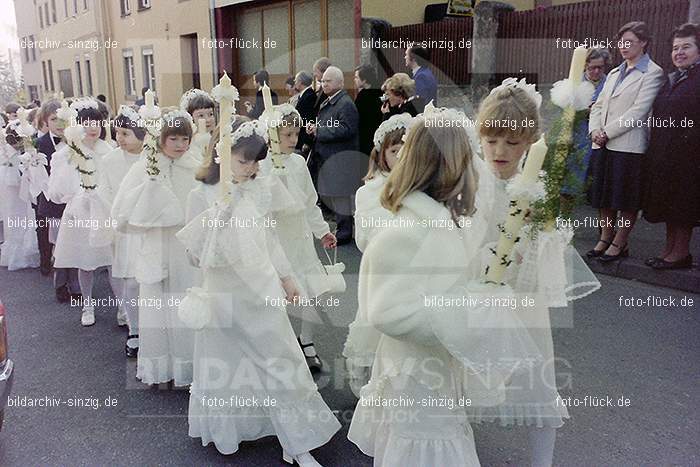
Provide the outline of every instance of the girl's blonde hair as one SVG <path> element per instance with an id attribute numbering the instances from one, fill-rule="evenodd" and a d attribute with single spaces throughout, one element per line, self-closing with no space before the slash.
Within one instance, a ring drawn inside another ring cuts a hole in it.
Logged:
<path id="1" fill-rule="evenodd" d="M 381 204 L 387 209 L 394 213 L 398 212 L 404 199 L 413 191 L 421 191 L 447 207 L 454 221 L 459 225 L 458 217 L 474 214 L 475 206 L 475 195 L 478 184 L 478 176 L 472 164 L 472 153 L 467 134 L 462 126 L 427 126 L 424 118 L 420 117 L 409 132 L 398 163 L 391 172 L 381 195 Z"/>
<path id="2" fill-rule="evenodd" d="M 537 103 L 529 96 L 525 90 L 515 87 L 503 87 L 494 91 L 483 100 L 480 106 L 477 118 L 480 137 L 499 137 L 503 136 L 519 139 L 523 138 L 532 144 L 539 138 L 541 122 Z"/>
<path id="3" fill-rule="evenodd" d="M 386 134 L 379 150 L 377 150 L 374 146 L 371 152 L 367 174 L 363 177 L 362 181 L 367 181 L 374 178 L 375 174 L 379 171 L 381 173 L 388 173 L 391 171 L 386 160 L 386 151 L 392 146 L 398 144 L 402 144 L 402 139 L 405 134 L 405 128 L 399 128 Z"/>

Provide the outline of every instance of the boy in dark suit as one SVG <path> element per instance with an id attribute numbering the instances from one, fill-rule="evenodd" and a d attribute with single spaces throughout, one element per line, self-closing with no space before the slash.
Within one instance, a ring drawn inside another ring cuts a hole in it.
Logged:
<path id="1" fill-rule="evenodd" d="M 51 272 L 52 245 L 49 239 L 50 223 L 57 230 L 66 204 L 58 204 L 48 201 L 42 192 L 37 198 L 36 216 L 37 220 L 37 235 L 40 253 L 42 274 L 47 275 Z M 58 100 L 49 100 L 41 106 L 41 116 L 49 131 L 37 140 L 37 150 L 46 155 L 49 163 L 47 170 L 50 174 L 50 163 L 52 155 L 67 144 L 63 140 L 63 133 L 64 129 L 56 114 L 61 105 Z M 62 303 L 69 301 L 71 297 L 76 298 L 80 297 L 77 269 L 67 269 L 59 268 L 54 270 L 54 286 L 57 300 Z"/>

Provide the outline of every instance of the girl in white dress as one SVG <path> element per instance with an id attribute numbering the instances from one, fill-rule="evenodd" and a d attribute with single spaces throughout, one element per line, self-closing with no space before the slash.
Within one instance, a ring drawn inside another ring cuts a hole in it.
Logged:
<path id="1" fill-rule="evenodd" d="M 294 107 L 289 104 L 275 106 L 280 142 L 282 168 L 275 168 L 270 154 L 260 162 L 260 173 L 264 176 L 271 174 L 280 178 L 292 195 L 295 202 L 294 206 L 287 210 L 277 212 L 274 216 L 278 238 L 293 269 L 293 274 L 301 295 L 300 299 L 289 305 L 289 312 L 301 318 L 301 330 L 297 338 L 312 372 L 320 372 L 323 364 L 313 344 L 314 331 L 317 323 L 321 322 L 319 314 L 322 310 L 320 306 L 316 306 L 313 299 L 329 291 L 328 284 L 323 281 L 325 273 L 314 246 L 313 238 L 318 238 L 325 249 L 336 248 L 336 239 L 317 204 L 318 198 L 305 159 L 295 151 L 302 124 L 301 117 Z"/>
<path id="2" fill-rule="evenodd" d="M 180 110 L 188 113 L 191 117 L 196 127 L 201 119 L 205 120 L 206 129 L 205 133 L 196 132 L 193 136 L 192 142 L 190 150 L 203 160 L 205 154 L 213 132 L 217 126 L 216 115 L 216 103 L 209 93 L 197 88 L 192 88 L 183 94 L 180 101 Z"/>
<path id="3" fill-rule="evenodd" d="M 515 425 L 528 425 L 532 466 L 547 466 L 552 465 L 556 428 L 562 426 L 568 413 L 558 394 L 555 371 L 555 362 L 549 312 L 549 308 L 566 306 L 567 302 L 589 294 L 599 288 L 600 284 L 570 244 L 571 232 L 555 230 L 551 232 L 540 232 L 534 242 L 524 231 L 515 249 L 516 260 L 508 268 L 505 279 L 515 291 L 535 299 L 535 306 L 524 308 L 519 312 L 523 322 L 544 358 L 528 374 L 514 376 L 506 388 L 504 403 L 495 406 L 470 409 L 470 419 L 477 422 L 498 420 L 502 426 Z M 531 144 L 539 138 L 541 96 L 534 90 L 535 86 L 509 78 L 491 92 L 480 105 L 478 124 L 481 147 L 486 161 L 497 176 L 495 210 L 486 240 L 496 242 L 500 233 L 497 225 L 504 222 L 508 215 L 510 195 L 507 190 L 507 184 L 518 176 L 523 157 Z M 529 122 L 515 128 L 498 122 Z"/>
<path id="4" fill-rule="evenodd" d="M 0 238 L 4 240 L 0 248 L 0 266 L 7 267 L 9 271 L 27 268 L 38 268 L 39 254 L 37 240 L 34 230 L 35 220 L 35 213 L 28 198 L 21 196 L 21 184 L 22 174 L 20 170 L 22 163 L 22 156 L 25 151 L 25 143 L 30 141 L 31 135 L 22 136 L 20 127 L 34 131 L 28 122 L 13 120 L 5 127 L 3 141 L 0 141 L 0 202 L 2 209 L 0 216 L 2 223 L 2 234 Z"/>
<path id="5" fill-rule="evenodd" d="M 192 359 L 194 335 L 177 317 L 177 306 L 187 288 L 199 284 L 199 271 L 190 264 L 184 247 L 175 239 L 175 233 L 184 226 L 187 195 L 197 185 L 194 177 L 198 162 L 189 149 L 192 132 L 192 122 L 189 114 L 175 110 L 163 115 L 160 132 L 154 134 L 154 140 L 148 134 L 144 149 L 144 156 L 134 163 L 122 181 L 112 206 L 112 216 L 116 221 L 118 230 L 140 232 L 139 249 L 134 269 L 136 279 L 140 284 L 138 317 L 139 345 L 136 377 L 148 385 L 173 381 L 175 387 L 190 384 L 192 380 Z M 141 112 L 143 117 L 150 110 L 143 105 Z"/>
<path id="6" fill-rule="evenodd" d="M 83 303 L 82 326 L 92 326 L 95 322 L 93 295 L 94 273 L 96 269 L 110 265 L 112 261 L 111 242 L 111 226 L 108 208 L 96 192 L 102 158 L 112 149 L 110 145 L 99 138 L 104 123 L 103 116 L 93 98 L 76 99 L 69 107 L 74 114 L 74 121 L 66 131 L 67 145 L 52 155 L 51 168 L 46 196 L 49 200 L 56 203 L 67 203 L 62 216 L 54 251 L 54 267 L 59 268 L 77 268 Z"/>
<path id="7" fill-rule="evenodd" d="M 240 442 L 275 435 L 282 445 L 284 461 L 305 466 L 319 466 L 309 451 L 325 444 L 341 426 L 319 394 L 286 314 L 284 301 L 298 297 L 298 290 L 292 278 L 292 269 L 276 237 L 272 224 L 274 212 L 286 210 L 296 202 L 276 176 L 258 177 L 258 161 L 266 158 L 266 126 L 260 122 L 238 117 L 233 124 L 231 140 L 232 183 L 228 183 L 228 200 L 221 199 L 220 168 L 212 151 L 199 177 L 204 183 L 191 193 L 188 205 L 188 225 L 176 235 L 186 246 L 193 260 L 203 271 L 203 287 L 191 290 L 179 309 L 183 319 L 198 330 L 195 350 L 194 377 L 191 389 L 188 418 L 190 437 L 201 437 L 203 446 L 212 442 L 222 454 L 232 454 L 238 450 Z"/>
<path id="8" fill-rule="evenodd" d="M 519 322 L 516 311 L 505 306 L 489 306 L 496 296 L 504 302 L 516 299 L 507 287 L 492 287 L 479 282 L 479 249 L 486 231 L 493 180 L 478 159 L 474 157 L 464 128 L 452 124 L 456 118 L 447 111 L 433 117 L 438 124 L 420 116 L 409 132 L 399 160 L 388 179 L 381 196 L 382 205 L 395 214 L 391 225 L 378 232 L 364 252 L 360 268 L 358 291 L 359 310 L 365 315 L 358 317 L 381 333 L 369 383 L 364 386 L 347 437 L 366 454 L 374 457 L 374 466 L 479 466 L 473 437 L 464 406 L 473 401 L 483 404 L 499 397 L 499 389 L 513 370 L 540 356 Z"/>
<path id="9" fill-rule="evenodd" d="M 113 243 L 113 261 L 111 269 L 112 288 L 120 304 L 117 318 L 120 325 L 128 324 L 129 333 L 125 346 L 125 352 L 128 357 L 135 358 L 138 352 L 138 299 L 139 285 L 135 278 L 136 272 L 136 263 L 139 252 L 139 235 L 134 232 L 115 231 Z M 123 179 L 132 166 L 142 157 L 143 143 L 145 132 L 143 121 L 133 108 L 122 105 L 113 123 L 116 133 L 116 140 L 118 147 L 108 153 L 102 160 L 98 192 L 110 209 Z"/>
<path id="10" fill-rule="evenodd" d="M 385 220 L 393 218 L 393 214 L 380 204 L 380 195 L 391 170 L 397 162 L 406 132 L 414 118 L 409 114 L 399 114 L 391 117 L 380 125 L 374 135 L 374 148 L 371 153 L 368 172 L 364 179 L 365 185 L 359 188 L 355 197 L 355 238 L 358 249 L 363 253 L 369 242 L 380 229 Z M 350 324 L 343 352 L 347 365 L 350 387 L 359 398 L 360 388 L 366 384 L 369 378 L 380 333 L 371 326 L 364 326 L 356 321 Z M 362 316 L 362 312 L 358 310 L 357 315 Z"/>

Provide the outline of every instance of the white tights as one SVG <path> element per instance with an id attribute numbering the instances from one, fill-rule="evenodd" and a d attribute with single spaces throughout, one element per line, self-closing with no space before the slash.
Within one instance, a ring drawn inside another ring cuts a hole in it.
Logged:
<path id="1" fill-rule="evenodd" d="M 88 271 L 80 269 L 78 271 L 78 279 L 83 299 L 84 304 L 83 309 L 90 309 L 94 310 L 92 298 L 94 281 L 94 271 Z"/>
<path id="2" fill-rule="evenodd" d="M 556 429 L 549 427 L 537 428 L 539 427 L 530 427 L 529 432 L 529 441 L 531 452 L 531 465 L 534 467 L 551 467 L 553 460 L 553 455 L 556 436 Z"/>

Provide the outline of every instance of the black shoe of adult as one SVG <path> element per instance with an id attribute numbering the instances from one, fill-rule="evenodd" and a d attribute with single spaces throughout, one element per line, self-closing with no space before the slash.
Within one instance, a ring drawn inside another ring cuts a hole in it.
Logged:
<path id="1" fill-rule="evenodd" d="M 692 255 L 685 256 L 686 257 L 676 261 L 670 262 L 662 259 L 653 264 L 652 268 L 659 270 L 682 269 L 688 269 L 692 268 Z"/>
<path id="2" fill-rule="evenodd" d="M 337 238 L 337 245 L 339 246 L 349 244 L 353 241 L 352 237 L 343 237 L 341 238 Z"/>
<path id="3" fill-rule="evenodd" d="M 644 263 L 646 266 L 653 267 L 656 262 L 664 260 L 662 259 L 664 258 L 656 257 L 650 257 L 645 260 Z"/>
<path id="4" fill-rule="evenodd" d="M 128 359 L 129 358 L 137 358 L 138 354 L 139 347 L 133 347 L 129 346 L 129 340 L 132 339 L 138 339 L 139 335 L 128 335 L 127 338 L 125 345 L 125 353 Z"/>
<path id="5" fill-rule="evenodd" d="M 50 275 L 52 271 L 52 267 L 50 263 L 48 264 L 42 264 L 40 267 L 40 271 L 42 276 L 46 276 Z"/>
<path id="6" fill-rule="evenodd" d="M 66 303 L 70 300 L 71 296 L 66 285 L 63 285 L 55 289 L 56 299 L 57 299 L 59 303 Z"/>
<path id="7" fill-rule="evenodd" d="M 598 261 L 603 263 L 607 263 L 615 261 L 629 256 L 629 250 L 626 244 L 622 248 L 614 243 L 611 243 L 611 245 L 617 247 L 619 250 L 618 254 L 614 255 L 603 254 L 602 256 L 598 257 Z"/>
<path id="8" fill-rule="evenodd" d="M 313 373 L 320 372 L 322 368 L 323 364 L 317 354 L 313 343 L 303 344 L 298 336 L 297 340 L 301 348 L 310 371 Z M 310 353 L 314 354 L 311 356 L 307 355 L 306 348 L 310 348 Z"/>
<path id="9" fill-rule="evenodd" d="M 597 242 L 605 244 L 605 248 L 602 250 L 597 250 L 594 248 L 586 252 L 586 256 L 589 258 L 595 258 L 603 256 L 607 248 L 611 245 L 611 241 L 600 240 Z"/>

